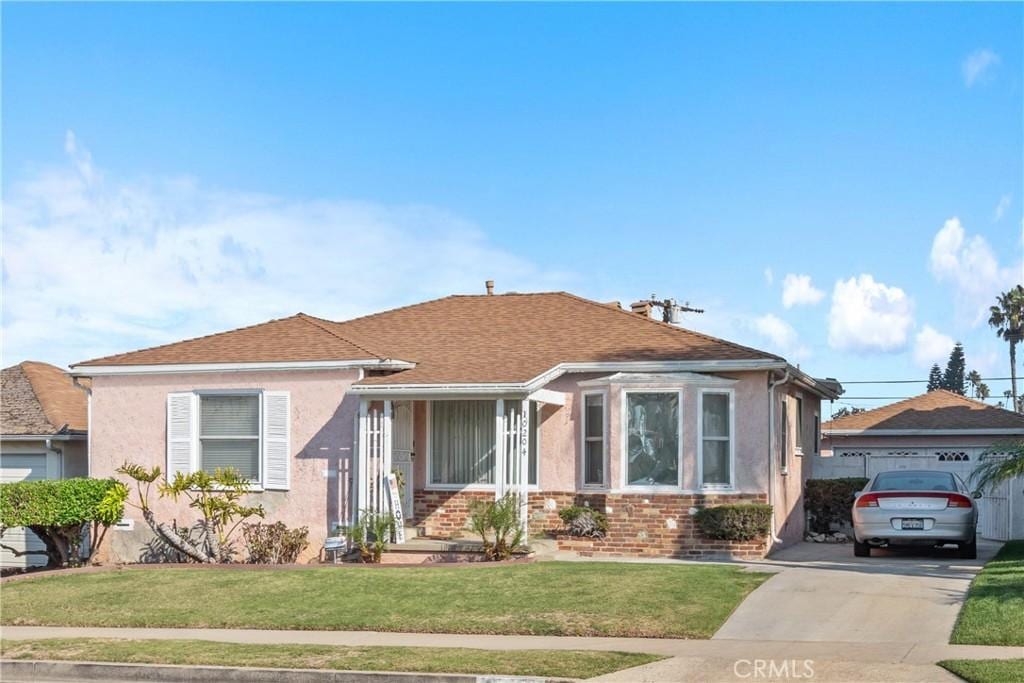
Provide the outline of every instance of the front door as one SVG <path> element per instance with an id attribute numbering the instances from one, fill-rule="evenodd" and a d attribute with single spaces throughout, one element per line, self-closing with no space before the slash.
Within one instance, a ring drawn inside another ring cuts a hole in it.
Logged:
<path id="1" fill-rule="evenodd" d="M 414 443 L 413 434 L 413 403 L 409 401 L 397 401 L 393 403 L 392 442 L 392 469 L 399 472 L 402 485 L 400 489 L 403 516 L 407 520 L 411 520 L 413 515 L 413 447 Z"/>

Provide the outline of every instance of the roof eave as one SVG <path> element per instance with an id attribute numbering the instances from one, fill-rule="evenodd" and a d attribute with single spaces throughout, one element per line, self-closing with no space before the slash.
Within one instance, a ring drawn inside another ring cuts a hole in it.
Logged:
<path id="1" fill-rule="evenodd" d="M 175 374 L 192 373 L 268 371 L 282 371 L 348 369 L 406 370 L 416 367 L 414 362 L 390 359 L 357 359 L 348 360 L 291 361 L 267 362 L 194 363 L 134 365 L 76 365 L 71 367 L 71 375 L 75 377 L 86 377 L 124 375 Z"/>
<path id="2" fill-rule="evenodd" d="M 873 428 L 857 429 L 823 429 L 823 437 L 838 436 L 968 436 L 1019 436 L 1024 435 L 1024 427 L 1017 428 L 979 428 L 957 429 L 877 429 Z"/>

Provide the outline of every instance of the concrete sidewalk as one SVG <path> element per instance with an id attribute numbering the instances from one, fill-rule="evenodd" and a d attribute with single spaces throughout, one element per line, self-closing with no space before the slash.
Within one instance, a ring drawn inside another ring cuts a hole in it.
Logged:
<path id="1" fill-rule="evenodd" d="M 350 631 L 320 631 L 207 629 L 31 627 L 6 626 L 0 632 L 4 639 L 93 637 L 135 639 L 193 639 L 224 642 L 372 646 L 427 646 L 506 650 L 562 649 L 643 652 L 669 656 L 668 660 L 608 675 L 595 681 L 741 681 L 755 676 L 742 674 L 751 672 L 757 661 L 775 662 L 775 666 L 802 667 L 805 660 L 811 661 L 815 681 L 927 681 L 958 680 L 933 664 L 941 659 L 995 659 L 1024 658 L 1024 648 L 957 645 L 929 643 L 860 643 L 813 641 L 690 640 L 668 639 L 394 633 Z M 756 680 L 774 680 L 760 675 Z M 791 675 L 774 679 L 795 678 Z"/>

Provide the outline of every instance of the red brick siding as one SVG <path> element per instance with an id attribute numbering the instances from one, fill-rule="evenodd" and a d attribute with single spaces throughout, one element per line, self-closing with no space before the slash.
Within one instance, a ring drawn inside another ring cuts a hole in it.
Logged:
<path id="1" fill-rule="evenodd" d="M 767 539 L 748 542 L 734 542 L 705 539 L 700 534 L 690 513 L 691 508 L 720 504 L 766 502 L 766 496 L 757 494 L 710 495 L 688 494 L 578 494 L 567 492 L 530 493 L 529 500 L 531 534 L 547 534 L 556 537 L 560 549 L 575 551 L 584 556 L 705 558 L 724 557 L 748 559 L 764 557 L 768 549 Z M 449 537 L 465 534 L 469 502 L 474 499 L 489 499 L 494 495 L 488 492 L 437 491 L 415 491 L 414 511 L 416 524 L 424 528 L 428 536 Z M 602 539 L 578 538 L 560 534 L 561 525 L 558 510 L 575 503 L 604 511 L 608 508 L 609 533 Z"/>

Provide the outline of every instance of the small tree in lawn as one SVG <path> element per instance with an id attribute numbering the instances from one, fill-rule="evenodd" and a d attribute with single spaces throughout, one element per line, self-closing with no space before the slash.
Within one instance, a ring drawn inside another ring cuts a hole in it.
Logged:
<path id="1" fill-rule="evenodd" d="M 170 524 L 157 520 L 150 503 L 151 489 L 154 482 L 161 478 L 162 472 L 158 465 L 149 470 L 137 464 L 126 463 L 116 471 L 135 480 L 138 501 L 127 503 L 140 510 L 147 524 L 156 535 L 170 547 L 194 561 L 204 563 L 230 562 L 233 555 L 232 537 L 242 523 L 252 516 L 264 517 L 265 513 L 262 506 L 247 507 L 241 504 L 242 497 L 251 491 L 249 481 L 232 468 L 218 469 L 212 474 L 201 470 L 185 474 L 178 471 L 172 480 L 163 479 L 158 485 L 159 496 L 177 501 L 182 498 L 188 499 L 188 506 L 197 512 L 199 537 L 194 539 L 188 528 L 180 528 L 175 520 Z"/>
<path id="2" fill-rule="evenodd" d="M 122 518 L 128 490 L 123 484 L 113 479 L 72 478 L 63 480 L 43 480 L 0 484 L 0 538 L 6 529 L 14 527 L 25 527 L 37 535 L 45 546 L 44 550 L 22 550 L 0 543 L 1 547 L 18 556 L 37 554 L 47 556 L 47 566 L 53 568 L 78 565 L 80 561 L 81 547 L 85 530 L 90 529 L 88 555 L 92 557 L 104 538 L 107 529 Z"/>

